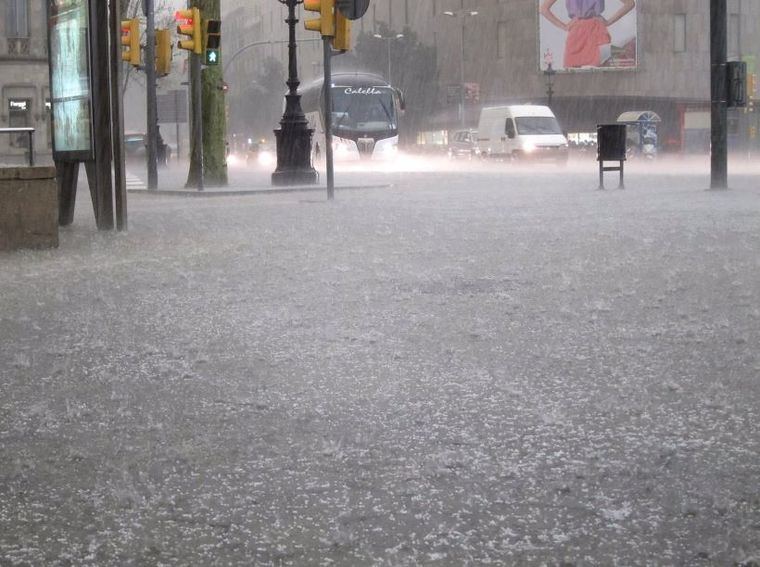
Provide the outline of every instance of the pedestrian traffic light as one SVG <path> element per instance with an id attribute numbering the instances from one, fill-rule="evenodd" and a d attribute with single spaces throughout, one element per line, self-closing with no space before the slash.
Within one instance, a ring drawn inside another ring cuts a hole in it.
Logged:
<path id="1" fill-rule="evenodd" d="M 218 65 L 220 58 L 221 30 L 221 20 L 206 20 L 204 41 L 205 49 L 205 65 Z"/>
<path id="2" fill-rule="evenodd" d="M 306 11 L 320 12 L 320 17 L 307 20 L 304 23 L 305 29 L 318 32 L 323 36 L 331 37 L 335 37 L 335 0 L 304 0 L 303 6 Z"/>
<path id="3" fill-rule="evenodd" d="M 161 77 L 166 76 L 171 73 L 171 69 L 173 53 L 170 32 L 168 29 L 158 29 L 156 32 L 156 74 Z"/>
<path id="4" fill-rule="evenodd" d="M 348 51 L 351 47 L 351 21 L 340 12 L 335 13 L 335 35 L 332 41 L 333 49 L 340 51 Z"/>
<path id="5" fill-rule="evenodd" d="M 177 28 L 177 34 L 186 36 L 187 39 L 178 41 L 178 47 L 182 49 L 187 50 L 199 55 L 203 53 L 202 46 L 201 21 L 201 14 L 199 8 L 189 8 L 191 9 L 178 10 L 175 14 L 175 19 L 180 22 Z"/>
<path id="6" fill-rule="evenodd" d="M 127 62 L 131 65 L 139 67 L 141 58 L 140 45 L 140 40 L 139 19 L 135 18 L 121 21 L 121 32 L 122 60 Z"/>

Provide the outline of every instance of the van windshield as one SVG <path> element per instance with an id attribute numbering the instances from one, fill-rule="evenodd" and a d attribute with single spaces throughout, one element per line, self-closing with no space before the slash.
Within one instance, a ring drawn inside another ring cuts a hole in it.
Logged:
<path id="1" fill-rule="evenodd" d="M 530 117 L 518 117 L 515 119 L 517 130 L 520 135 L 545 135 L 562 134 L 560 127 L 555 117 L 547 116 L 534 116 Z"/>

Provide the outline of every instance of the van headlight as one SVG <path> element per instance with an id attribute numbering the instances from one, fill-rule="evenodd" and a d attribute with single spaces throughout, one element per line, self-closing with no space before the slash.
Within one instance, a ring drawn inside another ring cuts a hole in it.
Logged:
<path id="1" fill-rule="evenodd" d="M 523 151 L 527 153 L 531 153 L 536 150 L 536 145 L 532 142 L 524 142 L 522 148 L 523 146 Z"/>

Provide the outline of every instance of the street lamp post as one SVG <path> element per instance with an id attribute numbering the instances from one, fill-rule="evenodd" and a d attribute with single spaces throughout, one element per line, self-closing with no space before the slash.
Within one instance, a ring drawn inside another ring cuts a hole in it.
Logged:
<path id="1" fill-rule="evenodd" d="M 546 81 L 547 105 L 551 108 L 554 92 L 553 86 L 556 73 L 551 62 L 549 62 L 546 69 L 544 70 L 544 74 Z"/>
<path id="2" fill-rule="evenodd" d="M 465 81 L 464 71 L 465 63 L 465 22 L 467 17 L 477 16 L 479 11 L 465 10 L 458 10 L 456 11 L 444 11 L 443 14 L 450 17 L 463 19 L 462 20 L 460 46 L 460 116 L 462 129 L 466 127 L 465 108 L 465 91 L 464 87 Z"/>
<path id="3" fill-rule="evenodd" d="M 300 82 L 297 75 L 297 54 L 296 31 L 295 26 L 298 21 L 295 14 L 296 6 L 303 3 L 303 0 L 276 0 L 288 7 L 288 18 L 285 20 L 289 27 L 289 40 L 288 44 L 289 56 L 289 75 L 286 83 L 289 89 L 286 99 L 286 108 L 280 123 L 280 128 L 274 131 L 277 144 L 277 167 L 272 176 L 272 185 L 288 185 L 313 184 L 317 182 L 317 173 L 311 164 L 311 141 L 314 130 L 308 128 L 308 122 L 302 110 L 298 88 Z"/>
<path id="4" fill-rule="evenodd" d="M 378 39 L 385 40 L 387 45 L 388 70 L 387 77 L 387 82 L 392 85 L 392 78 L 391 73 L 392 69 L 391 58 L 391 41 L 401 39 L 405 36 L 401 33 L 389 36 L 384 36 L 380 34 L 376 33 L 372 35 Z"/>

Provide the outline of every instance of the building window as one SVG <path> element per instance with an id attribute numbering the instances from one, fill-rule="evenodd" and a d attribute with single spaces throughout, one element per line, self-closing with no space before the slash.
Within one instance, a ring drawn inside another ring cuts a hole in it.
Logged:
<path id="1" fill-rule="evenodd" d="M 8 107 L 9 127 L 14 128 L 29 127 L 31 122 L 30 118 L 31 114 L 31 99 L 22 99 L 12 98 L 8 100 Z M 28 147 L 28 134 L 10 134 L 11 146 L 16 147 Z"/>
<path id="2" fill-rule="evenodd" d="M 674 31 L 673 35 L 674 41 L 674 52 L 686 52 L 686 14 L 674 14 Z"/>
<path id="3" fill-rule="evenodd" d="M 6 0 L 6 36 L 9 38 L 25 38 L 29 37 L 28 4 L 28 0 Z"/>
<path id="4" fill-rule="evenodd" d="M 497 22 L 497 47 L 496 51 L 498 59 L 503 59 L 507 57 L 507 22 Z"/>

